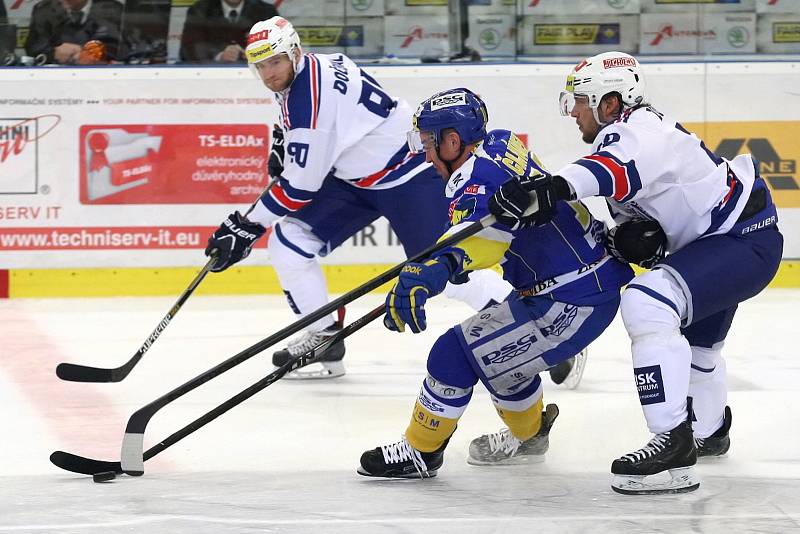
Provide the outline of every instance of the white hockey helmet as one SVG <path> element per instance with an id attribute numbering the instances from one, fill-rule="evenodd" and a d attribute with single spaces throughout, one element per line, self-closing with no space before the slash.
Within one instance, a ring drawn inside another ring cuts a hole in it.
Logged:
<path id="1" fill-rule="evenodd" d="M 255 64 L 280 54 L 286 54 L 292 62 L 295 72 L 297 72 L 299 60 L 295 56 L 295 49 L 302 51 L 300 40 L 298 35 L 292 24 L 281 16 L 274 16 L 267 20 L 258 22 L 253 25 L 248 35 L 245 53 L 251 72 L 260 80 Z"/>
<path id="2" fill-rule="evenodd" d="M 569 116 L 573 109 L 575 102 L 575 96 L 585 96 L 597 122 L 602 124 L 598 117 L 597 109 L 602 98 L 609 93 L 615 92 L 620 93 L 623 107 L 632 107 L 646 103 L 645 83 L 640 63 L 632 56 L 622 52 L 605 52 L 586 59 L 575 66 L 567 78 L 565 90 L 560 93 L 559 106 L 562 115 Z"/>

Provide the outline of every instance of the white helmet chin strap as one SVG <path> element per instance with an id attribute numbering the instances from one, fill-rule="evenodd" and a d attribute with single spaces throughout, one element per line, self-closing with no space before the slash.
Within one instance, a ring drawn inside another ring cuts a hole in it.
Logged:
<path id="1" fill-rule="evenodd" d="M 606 126 L 609 122 L 604 122 L 600 120 L 598 110 L 599 105 L 598 107 L 591 107 L 590 109 L 592 110 L 593 116 L 598 124 L 602 127 L 602 126 Z"/>

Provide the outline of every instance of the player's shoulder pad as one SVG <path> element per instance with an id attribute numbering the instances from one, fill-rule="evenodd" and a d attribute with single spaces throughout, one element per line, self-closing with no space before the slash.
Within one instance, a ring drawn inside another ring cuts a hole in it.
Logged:
<path id="1" fill-rule="evenodd" d="M 510 177 L 547 174 L 541 163 L 535 155 L 529 151 L 520 138 L 509 130 L 497 129 L 487 133 L 480 147 L 481 155 L 491 160 Z"/>

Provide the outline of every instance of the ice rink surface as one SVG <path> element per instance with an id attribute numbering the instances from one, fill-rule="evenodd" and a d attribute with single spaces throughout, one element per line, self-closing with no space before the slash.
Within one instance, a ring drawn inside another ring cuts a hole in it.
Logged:
<path id="1" fill-rule="evenodd" d="M 495 431 L 502 426 L 480 384 L 449 446 L 439 477 L 423 481 L 370 479 L 355 474 L 361 452 L 401 438 L 424 373 L 428 349 L 441 331 L 471 314 L 465 306 L 439 298 L 429 305 L 429 331 L 418 336 L 387 332 L 377 321 L 347 339 L 347 375 L 335 380 L 297 383 L 282 380 L 147 462 L 143 478 L 121 476 L 111 483 L 95 484 L 91 478 L 58 470 L 47 461 L 51 451 L 62 450 L 93 458 L 117 461 L 125 422 L 133 412 L 173 388 L 290 323 L 293 319 L 279 297 L 192 297 L 129 377 L 117 385 L 68 383 L 55 378 L 54 367 L 63 361 L 115 368 L 132 356 L 176 299 L 172 298 L 0 300 L 0 417 L 2 461 L 0 472 L 0 532 L 225 534 L 265 532 L 418 533 L 750 532 L 771 533 L 800 532 L 800 410 L 795 406 L 800 385 L 800 290 L 769 290 L 740 307 L 726 349 L 733 416 L 729 457 L 697 465 L 703 483 L 694 493 L 672 496 L 621 496 L 609 490 L 611 460 L 642 446 L 649 440 L 633 382 L 627 338 L 619 319 L 592 345 L 584 379 L 577 391 L 561 390 L 545 378 L 545 402 L 556 402 L 562 412 L 553 429 L 546 463 L 519 467 L 472 467 L 465 463 L 468 441 L 480 434 Z M 146 449 L 268 373 L 271 348 L 168 406 L 153 418 L 145 434 Z M 369 311 L 382 297 L 372 294 L 347 307 L 349 321 Z"/>

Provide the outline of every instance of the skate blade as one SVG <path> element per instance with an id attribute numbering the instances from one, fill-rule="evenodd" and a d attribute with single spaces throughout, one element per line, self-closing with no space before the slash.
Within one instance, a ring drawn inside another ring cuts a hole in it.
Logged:
<path id="1" fill-rule="evenodd" d="M 540 455 L 531 455 L 517 456 L 497 461 L 492 461 L 482 460 L 468 456 L 467 459 L 467 464 L 478 466 L 502 466 L 515 465 L 538 464 L 545 462 L 545 454 Z"/>
<path id="2" fill-rule="evenodd" d="M 437 471 L 426 471 L 422 473 L 422 476 L 416 472 L 406 475 L 378 475 L 370 473 L 363 469 L 360 465 L 357 469 L 358 474 L 366 477 L 387 479 L 400 479 L 409 480 L 414 479 L 418 480 L 436 477 L 437 475 Z"/>
<path id="3" fill-rule="evenodd" d="M 665 481 L 651 481 L 644 475 L 613 475 L 611 489 L 620 494 L 631 495 L 672 494 L 690 492 L 699 488 L 700 480 L 696 475 L 692 467 L 687 467 L 669 470 L 670 479 Z M 662 474 L 658 474 L 649 476 L 657 476 Z"/>
<path id="4" fill-rule="evenodd" d="M 346 375 L 345 367 L 341 361 L 333 362 L 319 362 L 300 369 L 295 370 L 285 375 L 283 380 L 316 380 L 337 378 Z"/>
<path id="5" fill-rule="evenodd" d="M 719 455 L 710 455 L 702 456 L 698 455 L 698 463 L 702 462 L 703 463 L 715 463 L 716 461 L 723 460 L 728 458 L 728 453 L 724 453 Z"/>
<path id="6" fill-rule="evenodd" d="M 588 356 L 588 350 L 585 349 L 575 356 L 575 363 L 572 369 L 565 379 L 562 384 L 566 389 L 573 390 L 577 388 L 582 380 Z"/>

